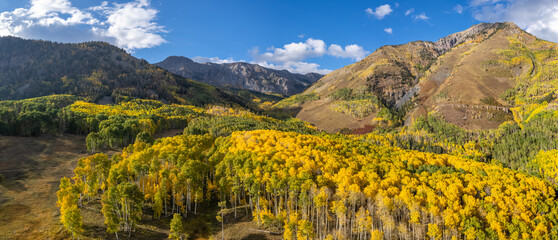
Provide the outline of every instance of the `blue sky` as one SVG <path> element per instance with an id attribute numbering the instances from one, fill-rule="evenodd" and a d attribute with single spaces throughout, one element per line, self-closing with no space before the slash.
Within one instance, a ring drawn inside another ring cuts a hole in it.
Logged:
<path id="1" fill-rule="evenodd" d="M 0 5 L 0 36 L 13 35 L 25 38 L 42 39 L 66 42 L 77 42 L 95 40 L 107 41 L 131 52 L 134 56 L 145 59 L 152 63 L 160 61 L 171 55 L 181 55 L 200 61 L 226 62 L 233 61 L 247 61 L 278 69 L 285 69 L 302 73 L 313 71 L 324 73 L 340 68 L 359 60 L 383 45 L 404 43 L 416 40 L 434 41 L 442 37 L 465 29 L 474 24 L 486 21 L 512 21 L 528 31 L 547 40 L 558 41 L 558 0 L 530 0 L 396 1 L 379 1 L 375 0 L 361 1 L 300 1 L 206 0 L 202 1 L 182 0 L 121 0 L 117 1 L 81 0 L 1 0 Z"/>

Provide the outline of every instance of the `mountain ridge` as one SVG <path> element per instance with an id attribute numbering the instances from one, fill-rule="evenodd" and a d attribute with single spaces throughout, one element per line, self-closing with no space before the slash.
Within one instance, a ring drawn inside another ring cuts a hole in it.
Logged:
<path id="1" fill-rule="evenodd" d="M 109 98 L 108 102 L 117 101 L 122 97 L 131 97 L 160 100 L 167 102 L 198 105 L 199 106 L 218 103 L 223 104 L 237 104 L 244 105 L 243 100 L 218 88 L 191 80 L 172 73 L 149 63 L 145 60 L 136 58 L 123 50 L 105 42 L 62 43 L 40 40 L 31 40 L 15 37 L 0 37 L 0 100 L 15 100 L 57 94 L 69 94 L 86 97 L 90 101 L 97 101 Z"/>
<path id="2" fill-rule="evenodd" d="M 154 64 L 176 74 L 215 86 L 220 87 L 229 87 L 257 91 L 264 93 L 272 93 L 286 95 L 292 95 L 300 93 L 310 86 L 313 83 L 324 75 L 314 73 L 303 74 L 293 73 L 286 70 L 277 70 L 268 68 L 255 64 L 243 62 L 225 63 L 221 64 L 215 63 L 198 63 L 186 57 L 180 56 L 170 56 L 164 60 Z"/>

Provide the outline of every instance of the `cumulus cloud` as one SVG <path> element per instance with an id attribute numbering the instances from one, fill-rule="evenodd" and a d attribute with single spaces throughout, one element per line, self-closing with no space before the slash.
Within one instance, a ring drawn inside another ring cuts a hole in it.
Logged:
<path id="1" fill-rule="evenodd" d="M 221 59 L 218 57 L 210 57 L 212 58 L 206 57 L 197 56 L 191 59 L 194 61 L 200 63 L 209 63 L 207 62 L 213 63 L 222 64 L 238 62 L 246 62 L 243 60 L 237 61 L 235 60 L 231 57 L 225 59 Z"/>
<path id="2" fill-rule="evenodd" d="M 123 4 L 114 4 L 114 7 L 113 7 L 103 11 L 107 16 L 106 22 L 109 27 L 105 29 L 103 28 L 93 28 L 93 31 L 98 35 L 116 39 L 116 44 L 126 49 L 137 49 L 154 47 L 166 42 L 158 33 L 164 32 L 162 27 L 157 25 L 154 21 L 158 12 L 157 10 L 150 8 L 150 3 L 146 0 L 139 0 Z"/>
<path id="3" fill-rule="evenodd" d="M 389 4 L 385 4 L 375 8 L 375 10 L 374 10 L 370 8 L 366 9 L 365 12 L 375 17 L 379 20 L 381 20 L 386 16 L 392 13 L 393 11 L 390 5 Z"/>
<path id="4" fill-rule="evenodd" d="M 26 29 L 35 26 L 48 27 L 56 25 L 61 26 L 70 26 L 84 24 L 98 24 L 100 21 L 93 17 L 91 13 L 82 11 L 72 6 L 68 0 L 30 0 L 30 8 L 18 8 L 11 12 L 4 12 L 0 13 L 0 36 L 13 35 L 17 36 L 19 34 L 25 32 Z"/>
<path id="5" fill-rule="evenodd" d="M 300 61 L 306 58 L 316 57 L 323 56 L 326 52 L 326 45 L 324 41 L 310 38 L 303 42 L 294 43 L 287 44 L 282 48 L 270 48 L 271 52 L 267 52 L 260 54 L 258 49 L 255 49 L 254 54 L 258 61 L 286 62 L 295 62 Z"/>
<path id="6" fill-rule="evenodd" d="M 385 28 L 384 31 L 389 34 L 392 34 L 393 33 L 393 29 L 391 27 L 389 28 Z"/>
<path id="7" fill-rule="evenodd" d="M 252 63 L 260 65 L 264 67 L 269 68 L 281 70 L 287 70 L 290 72 L 303 74 L 310 73 L 314 73 L 327 74 L 331 72 L 333 70 L 327 69 L 320 69 L 320 65 L 315 63 L 299 62 L 289 62 L 278 64 L 269 63 L 264 61 L 265 62 L 252 62 Z"/>
<path id="8" fill-rule="evenodd" d="M 328 50 L 328 54 L 332 56 L 343 58 L 349 58 L 358 61 L 364 58 L 369 52 L 364 50 L 363 47 L 359 46 L 355 44 L 345 46 L 344 50 L 340 45 L 334 44 L 333 44 L 329 46 Z"/>
<path id="9" fill-rule="evenodd" d="M 70 0 L 30 0 L 28 8 L 20 8 L 0 13 L 0 36 L 12 35 L 27 38 L 38 38 L 66 42 L 99 40 L 107 41 L 130 51 L 137 49 L 153 47 L 166 42 L 160 34 L 166 32 L 155 21 L 158 11 L 152 8 L 148 0 L 137 0 L 122 4 L 103 2 L 98 6 L 93 6 L 82 9 L 73 6 Z"/>
<path id="10" fill-rule="evenodd" d="M 469 4 L 475 19 L 481 21 L 499 22 L 506 21 L 510 21 L 515 23 L 522 28 L 538 37 L 551 41 L 558 42 L 558 2 L 554 0 L 473 0 Z"/>
<path id="11" fill-rule="evenodd" d="M 331 71 L 327 69 L 319 69 L 320 65 L 313 63 L 304 62 L 305 59 L 326 56 L 331 56 L 341 58 L 348 58 L 357 61 L 363 59 L 369 52 L 364 50 L 363 47 L 354 44 L 343 47 L 337 44 L 332 44 L 328 46 L 323 40 L 310 38 L 303 42 L 295 42 L 287 44 L 280 48 L 269 48 L 267 52 L 261 53 L 257 47 L 252 50 L 252 55 L 254 59 L 253 63 L 259 64 L 263 66 L 278 69 L 285 69 L 293 72 L 302 73 L 314 72 L 323 73 L 327 73 Z"/>

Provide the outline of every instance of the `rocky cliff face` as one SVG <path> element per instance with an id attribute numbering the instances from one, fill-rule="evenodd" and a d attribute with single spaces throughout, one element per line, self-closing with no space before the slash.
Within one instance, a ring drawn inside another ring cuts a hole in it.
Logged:
<path id="1" fill-rule="evenodd" d="M 285 70 L 276 70 L 263 67 L 258 65 L 241 62 L 225 64 L 205 63 L 197 63 L 185 57 L 173 56 L 155 64 L 176 74 L 202 82 L 221 87 L 228 87 L 251 90 L 267 93 L 275 93 L 285 95 L 294 95 L 302 92 L 324 75 L 314 73 L 310 73 L 305 75 L 292 73 Z"/>

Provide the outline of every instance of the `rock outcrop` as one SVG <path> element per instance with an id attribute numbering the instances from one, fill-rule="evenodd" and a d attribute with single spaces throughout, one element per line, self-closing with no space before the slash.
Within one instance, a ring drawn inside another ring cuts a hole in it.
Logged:
<path id="1" fill-rule="evenodd" d="M 320 79 L 323 75 L 315 73 L 309 73 L 305 75 L 292 73 L 286 70 L 276 70 L 263 67 L 259 65 L 241 62 L 221 64 L 211 63 L 198 63 L 186 57 L 171 56 L 163 61 L 155 64 L 176 74 L 215 86 L 222 87 L 228 87 L 251 90 L 266 93 L 275 93 L 289 96 L 300 93 L 307 89 L 310 85 Z"/>

